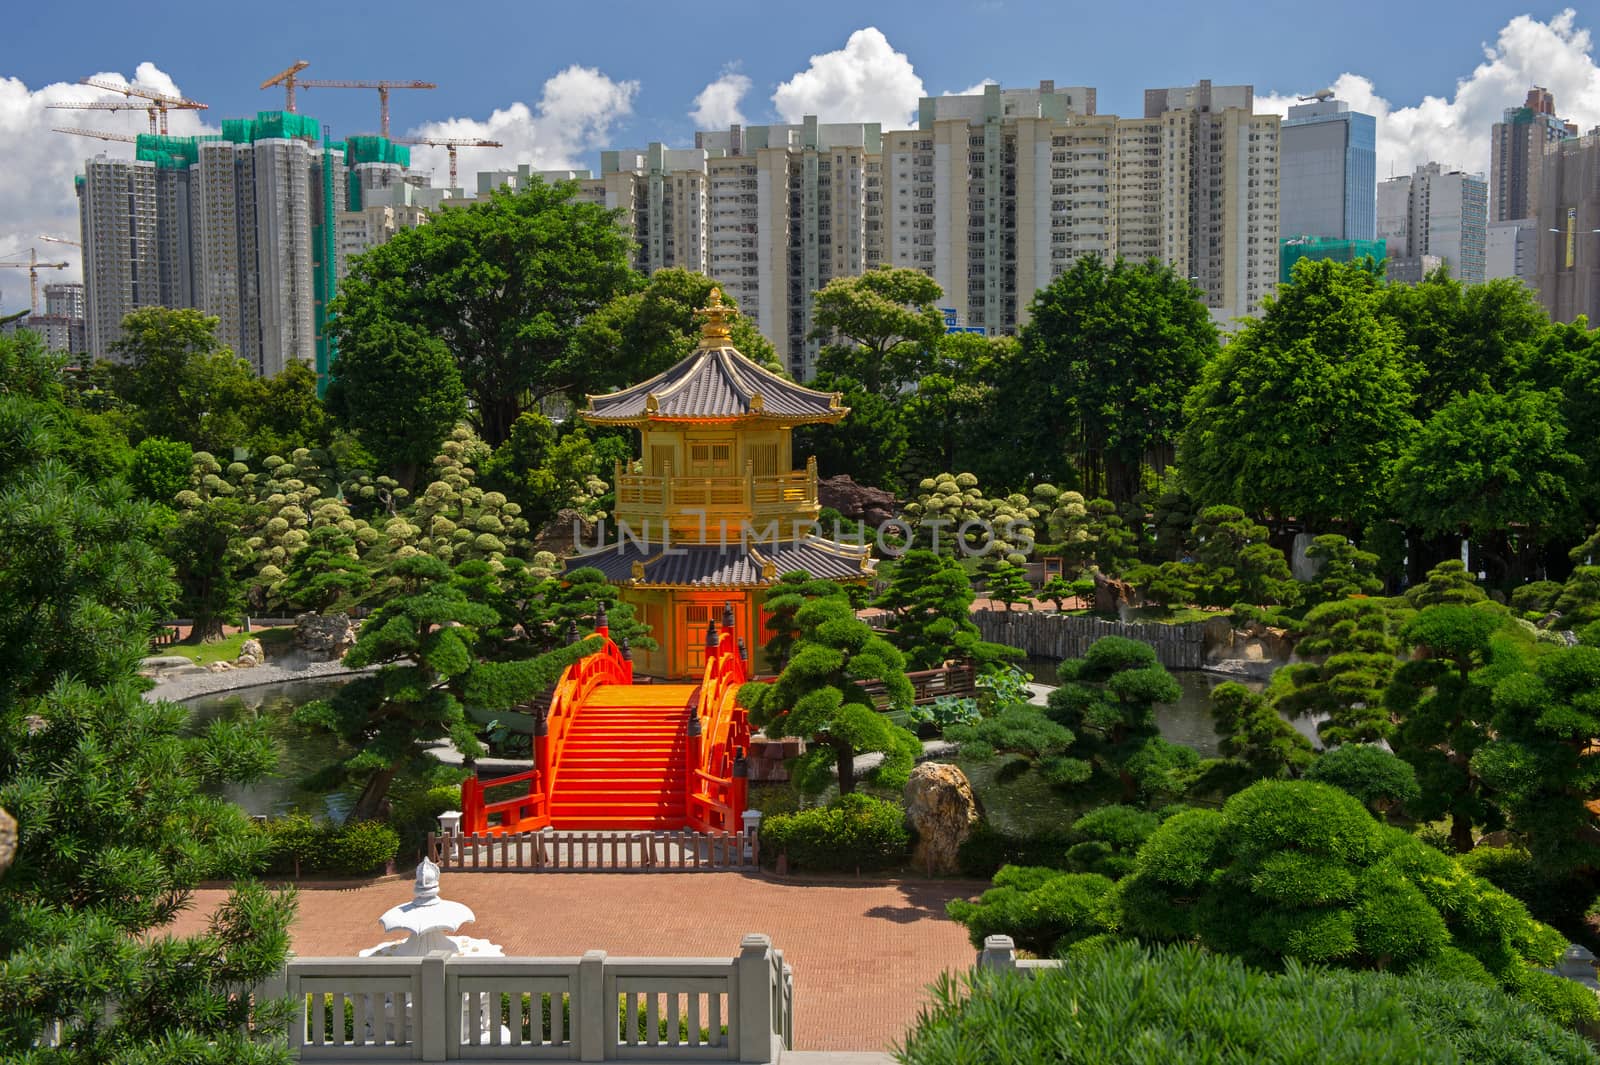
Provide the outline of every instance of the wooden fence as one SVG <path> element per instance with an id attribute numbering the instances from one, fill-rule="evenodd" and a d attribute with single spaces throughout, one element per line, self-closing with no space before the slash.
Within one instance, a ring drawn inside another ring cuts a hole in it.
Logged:
<path id="1" fill-rule="evenodd" d="M 645 872 L 720 871 L 759 868 L 759 839 L 756 833 L 715 833 L 690 830 L 652 831 L 593 831 L 545 829 L 538 831 L 492 835 L 447 835 L 430 832 L 427 845 L 429 858 L 445 870 L 470 871 L 591 872 Z"/>
<path id="2" fill-rule="evenodd" d="M 1127 623 L 1086 616 L 1065 615 L 1042 611 L 1016 610 L 978 610 L 971 614 L 984 640 L 1019 648 L 1031 657 L 1062 659 L 1082 657 L 1094 642 L 1106 636 L 1120 636 L 1146 643 L 1154 649 L 1161 664 L 1169 669 L 1184 670 L 1203 669 L 1206 664 L 1205 627 L 1212 622 L 1195 622 L 1171 625 L 1152 622 Z"/>

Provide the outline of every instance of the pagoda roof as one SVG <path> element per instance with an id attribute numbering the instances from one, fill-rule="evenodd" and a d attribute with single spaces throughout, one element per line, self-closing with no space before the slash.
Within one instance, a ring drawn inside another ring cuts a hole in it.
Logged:
<path id="1" fill-rule="evenodd" d="M 653 420 L 684 421 L 753 418 L 794 424 L 837 421 L 848 413 L 837 393 L 819 392 L 794 383 L 748 359 L 732 345 L 727 321 L 735 312 L 721 303 L 720 291 L 712 289 L 711 306 L 702 310 L 708 316 L 697 351 L 672 367 L 646 381 L 609 394 L 588 396 L 589 407 L 581 415 L 592 423 L 617 424 L 641 423 Z"/>
<path id="2" fill-rule="evenodd" d="M 847 545 L 812 536 L 794 540 L 765 543 L 670 546 L 624 542 L 566 560 L 567 571 L 587 566 L 599 569 L 610 582 L 623 585 L 665 587 L 741 588 L 771 585 L 785 573 L 801 569 L 814 578 L 859 581 L 871 573 L 870 551 L 866 546 Z"/>

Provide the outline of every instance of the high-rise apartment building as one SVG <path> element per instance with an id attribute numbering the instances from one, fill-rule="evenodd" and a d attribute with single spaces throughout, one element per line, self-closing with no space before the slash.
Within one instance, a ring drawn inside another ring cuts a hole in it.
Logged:
<path id="1" fill-rule="evenodd" d="M 1281 238 L 1315 237 L 1363 241 L 1375 240 L 1376 150 L 1376 123 L 1373 115 L 1351 111 L 1348 103 L 1332 98 L 1331 94 L 1319 94 L 1314 101 L 1290 106 L 1280 128 L 1279 203 Z"/>
<path id="2" fill-rule="evenodd" d="M 1491 221 L 1532 220 L 1538 213 L 1542 166 L 1547 147 L 1577 134 L 1577 127 L 1556 116 L 1553 95 L 1545 88 L 1536 86 L 1530 89 L 1522 107 L 1505 109 L 1501 122 L 1492 127 L 1490 180 L 1492 200 Z"/>
<path id="3" fill-rule="evenodd" d="M 1538 240 L 1536 278 L 1540 299 L 1553 321 L 1570 322 L 1583 314 L 1592 324 L 1600 320 L 1600 127 L 1581 137 L 1563 140 L 1544 157 L 1536 223 Z"/>
<path id="4" fill-rule="evenodd" d="M 157 167 L 153 161 L 111 159 L 103 154 L 87 161 L 76 186 L 80 202 L 80 224 L 87 311 L 86 328 L 89 353 L 96 358 L 109 357 L 112 344 L 120 337 L 122 319 L 134 309 L 161 304 L 157 243 Z"/>
<path id="5" fill-rule="evenodd" d="M 1539 237 L 1536 219 L 1519 219 L 1502 222 L 1490 222 L 1487 226 L 1485 253 L 1485 280 L 1515 278 L 1532 287 L 1536 284 L 1537 253 Z"/>
<path id="6" fill-rule="evenodd" d="M 1279 115 L 1254 115 L 1252 86 L 1215 86 L 1204 80 L 1191 87 L 1146 90 L 1145 118 L 1162 122 L 1161 170 L 1158 182 L 1161 223 L 1161 258 L 1194 281 L 1215 318 L 1224 320 L 1257 312 L 1277 286 L 1279 245 Z"/>
<path id="7" fill-rule="evenodd" d="M 709 240 L 707 212 L 709 185 L 706 162 L 707 154 L 703 149 L 669 149 L 657 142 L 642 150 L 628 149 L 602 152 L 600 177 L 579 181 L 580 187 L 603 189 L 603 204 L 609 209 L 622 209 L 624 229 L 635 236 L 635 268 L 647 273 L 672 266 L 705 274 L 708 264 Z"/>
<path id="8" fill-rule="evenodd" d="M 253 119 L 224 119 L 221 134 L 198 137 L 140 136 L 133 163 L 92 160 L 79 180 L 91 355 L 105 358 L 119 333 L 122 316 L 137 306 L 195 307 L 219 319 L 218 338 L 263 375 L 274 375 L 295 359 L 326 373 L 334 354 L 326 327 L 327 309 L 347 255 L 414 221 L 403 209 L 423 194 L 407 176 L 408 150 L 380 137 L 354 137 L 347 142 L 329 142 L 314 118 L 286 112 L 261 112 Z M 341 233 L 340 216 L 354 211 L 369 223 L 361 234 Z M 365 219 L 365 207 L 389 205 L 401 208 L 393 217 Z"/>
<path id="9" fill-rule="evenodd" d="M 1487 233 L 1487 184 L 1481 176 L 1447 170 L 1433 162 L 1418 166 L 1414 174 L 1387 180 L 1377 186 L 1377 236 L 1385 242 L 1393 279 L 1416 274 L 1416 266 L 1407 261 L 1430 255 L 1438 257 L 1456 279 L 1468 285 L 1485 281 L 1485 252 Z"/>

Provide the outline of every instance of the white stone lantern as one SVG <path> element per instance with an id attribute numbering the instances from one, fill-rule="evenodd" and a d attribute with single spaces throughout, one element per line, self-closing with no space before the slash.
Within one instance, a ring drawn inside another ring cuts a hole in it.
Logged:
<path id="1" fill-rule="evenodd" d="M 417 867 L 413 898 L 410 902 L 392 907 L 379 918 L 385 932 L 408 931 L 407 939 L 388 941 L 360 952 L 360 956 L 423 956 L 435 951 L 444 951 L 452 955 L 485 956 L 503 956 L 503 948 L 485 939 L 447 934 L 456 932 L 461 925 L 475 921 L 475 913 L 466 905 L 442 899 L 439 894 L 440 868 L 426 857 Z"/>

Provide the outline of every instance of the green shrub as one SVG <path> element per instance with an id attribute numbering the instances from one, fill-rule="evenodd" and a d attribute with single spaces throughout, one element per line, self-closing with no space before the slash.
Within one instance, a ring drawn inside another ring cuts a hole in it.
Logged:
<path id="1" fill-rule="evenodd" d="M 329 838 L 321 868 L 336 875 L 363 876 L 382 870 L 386 864 L 394 859 L 398 850 L 399 838 L 394 829 L 388 825 L 377 821 L 363 821 L 343 825 Z"/>
<path id="2" fill-rule="evenodd" d="M 1115 929 L 1114 881 L 1100 874 L 1072 873 L 1041 867 L 1005 866 L 996 874 L 993 885 L 975 902 L 957 899 L 946 904 L 949 916 L 967 927 L 973 945 L 980 948 L 988 935 L 1003 934 L 1011 936 L 1019 948 L 1044 956 L 1076 940 Z"/>
<path id="3" fill-rule="evenodd" d="M 1074 833 L 1063 831 L 1027 837 L 1012 836 L 999 830 L 986 820 L 978 823 L 958 851 L 958 862 L 963 875 L 975 878 L 990 878 L 1004 865 L 1042 866 L 1063 869 L 1068 869 L 1067 853 L 1078 840 Z"/>
<path id="4" fill-rule="evenodd" d="M 898 804 L 859 793 L 844 794 L 827 806 L 766 818 L 761 825 L 762 852 L 774 861 L 779 853 L 787 853 L 790 867 L 819 871 L 841 871 L 882 868 L 903 862 L 910 844 L 910 832 L 906 825 L 904 811 Z"/>
<path id="5" fill-rule="evenodd" d="M 379 870 L 397 856 L 399 837 L 393 828 L 380 822 L 366 821 L 337 826 L 330 822 L 314 820 L 301 814 L 292 815 L 259 823 L 258 829 L 270 839 L 267 873 L 286 875 L 304 875 L 320 873 L 348 876 L 364 876 Z"/>
<path id="6" fill-rule="evenodd" d="M 1111 1065 L 1190 1065 L 1249 1062 L 1264 1065 L 1316 1062 L 1332 1065 L 1442 1065 L 1463 1062 L 1527 1065 L 1592 1065 L 1600 1059 L 1581 1038 L 1492 988 L 1442 979 L 1434 972 L 1403 976 L 1294 968 L 1278 976 L 1251 970 L 1240 961 L 1187 945 L 1149 949 L 1129 943 L 1086 943 L 1074 948 L 1067 966 L 1030 976 L 989 971 L 940 978 L 930 1003 L 895 1055 L 905 1065 L 1043 1065 L 1072 1061 Z"/>
<path id="7" fill-rule="evenodd" d="M 1557 581 L 1544 580 L 1533 582 L 1520 586 L 1512 592 L 1510 603 L 1514 610 L 1524 614 L 1532 613 L 1541 617 L 1551 610 L 1563 591 L 1563 586 Z"/>
<path id="8" fill-rule="evenodd" d="M 390 821 L 400 840 L 400 854 L 420 854 L 425 845 L 428 833 L 438 831 L 438 818 L 443 812 L 461 809 L 461 789 L 459 783 L 418 789 L 404 793 L 393 803 Z"/>
<path id="9" fill-rule="evenodd" d="M 1382 747 L 1365 744 L 1342 744 L 1316 757 L 1306 774 L 1306 779 L 1321 782 L 1337 787 L 1355 797 L 1370 809 L 1379 811 L 1417 799 L 1421 793 L 1413 766 Z"/>

